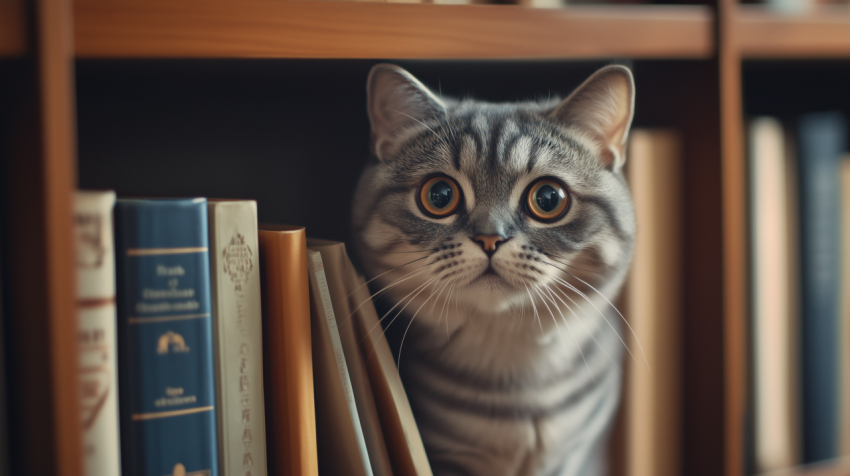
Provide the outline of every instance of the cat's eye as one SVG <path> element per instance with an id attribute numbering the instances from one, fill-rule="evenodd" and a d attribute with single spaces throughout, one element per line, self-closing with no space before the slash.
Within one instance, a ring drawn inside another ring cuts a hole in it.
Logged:
<path id="1" fill-rule="evenodd" d="M 460 188 L 454 180 L 446 176 L 436 176 L 427 180 L 422 186 L 419 193 L 419 204 L 422 210 L 428 215 L 435 218 L 441 218 L 449 216 L 457 210 L 459 206 L 461 197 Z"/>
<path id="2" fill-rule="evenodd" d="M 542 178 L 533 183 L 527 190 L 525 201 L 525 207 L 528 214 L 533 218 L 542 222 L 552 222 L 557 220 L 564 216 L 568 209 L 570 204 L 570 198 L 566 188 L 560 181 L 552 178 Z"/>

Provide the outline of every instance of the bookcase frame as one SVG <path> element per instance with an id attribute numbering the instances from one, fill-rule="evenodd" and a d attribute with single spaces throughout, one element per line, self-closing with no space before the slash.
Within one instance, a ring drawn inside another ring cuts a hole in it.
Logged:
<path id="1" fill-rule="evenodd" d="M 645 117 L 673 119 L 683 132 L 686 188 L 684 275 L 683 475 L 743 476 L 745 469 L 745 410 L 747 379 L 747 266 L 746 169 L 744 157 L 741 63 L 750 59 L 828 58 L 850 62 L 850 14 L 846 11 L 816 13 L 800 17 L 779 17 L 757 7 L 740 8 L 733 0 L 715 0 L 703 6 L 639 6 L 571 7 L 560 10 L 538 10 L 509 6 L 462 6 L 250 0 L 77 0 L 1 0 L 0 11 L 0 106 L 0 155 L 3 186 L 0 237 L 10 419 L 13 475 L 26 466 L 26 474 L 82 475 L 76 383 L 76 343 L 71 198 L 77 184 L 74 58 L 239 58 L 562 59 L 627 57 L 653 60 L 655 69 L 677 75 L 682 85 L 667 92 Z M 788 475 L 848 475 L 847 469 L 792 470 Z"/>

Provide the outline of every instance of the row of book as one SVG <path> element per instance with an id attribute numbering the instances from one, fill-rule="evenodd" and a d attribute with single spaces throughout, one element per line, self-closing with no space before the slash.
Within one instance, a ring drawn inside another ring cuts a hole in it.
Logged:
<path id="1" fill-rule="evenodd" d="M 749 135 L 752 308 L 751 321 L 753 472 L 764 472 L 850 455 L 850 157 L 847 153 L 848 122 L 840 112 L 807 114 L 786 123 L 771 117 L 754 118 L 749 125 Z"/>
<path id="2" fill-rule="evenodd" d="M 364 279 L 355 272 L 342 243 L 307 239 L 303 227 L 258 225 L 256 202 L 248 200 L 164 199 L 116 199 L 113 192 L 78 192 L 75 205 L 81 392 L 85 471 L 86 475 L 195 476 L 256 476 L 273 475 L 431 476 L 431 472 L 419 433 Z"/>

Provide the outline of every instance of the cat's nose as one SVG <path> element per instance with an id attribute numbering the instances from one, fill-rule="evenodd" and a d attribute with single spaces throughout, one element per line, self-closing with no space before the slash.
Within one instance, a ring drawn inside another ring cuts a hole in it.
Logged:
<path id="1" fill-rule="evenodd" d="M 490 257 L 495 253 L 499 245 L 508 240 L 500 235 L 478 235 L 473 238 L 473 241 L 477 242 L 482 248 L 485 253 Z"/>

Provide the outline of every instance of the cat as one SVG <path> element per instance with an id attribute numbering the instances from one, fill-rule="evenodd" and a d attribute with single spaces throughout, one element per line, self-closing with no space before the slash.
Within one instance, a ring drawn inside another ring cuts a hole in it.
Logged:
<path id="1" fill-rule="evenodd" d="M 435 475 L 595 476 L 605 473 L 605 444 L 619 400 L 622 356 L 627 349 L 620 315 L 611 304 L 624 280 L 632 258 L 635 227 L 633 206 L 623 174 L 625 146 L 634 111 L 634 81 L 629 68 L 614 65 L 601 68 L 554 108 L 542 102 L 500 104 L 440 98 L 403 68 L 383 63 L 373 67 L 367 85 L 372 157 L 362 174 L 353 200 L 353 247 L 368 277 L 392 306 L 384 319 L 384 325 L 403 327 L 398 366 Z"/>

